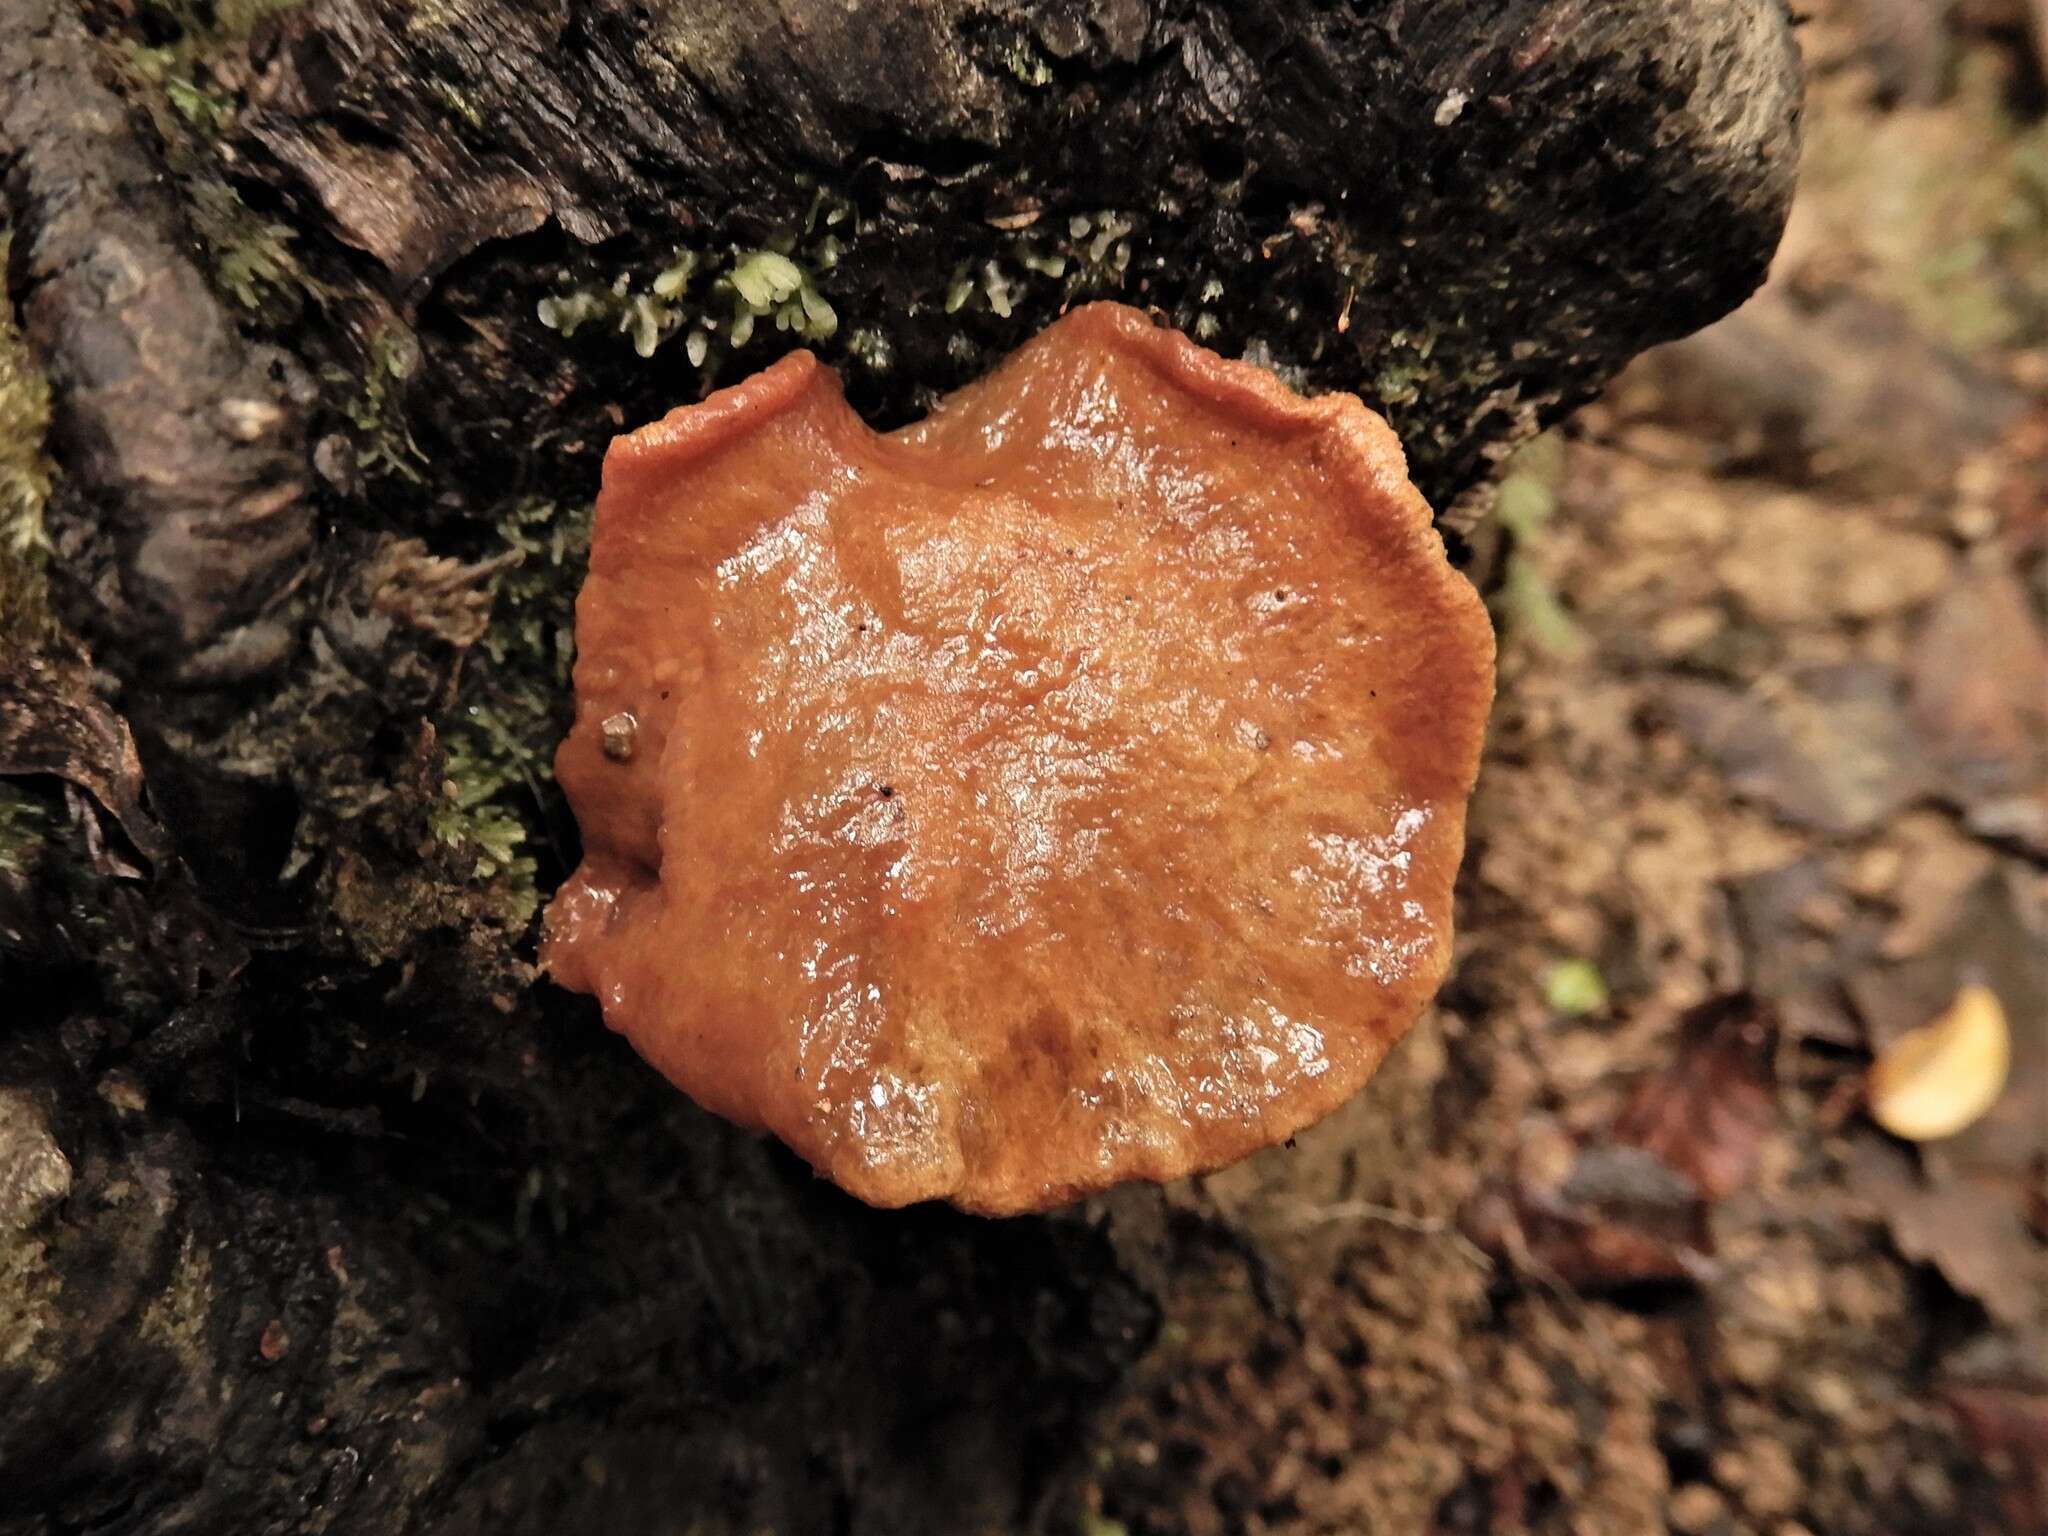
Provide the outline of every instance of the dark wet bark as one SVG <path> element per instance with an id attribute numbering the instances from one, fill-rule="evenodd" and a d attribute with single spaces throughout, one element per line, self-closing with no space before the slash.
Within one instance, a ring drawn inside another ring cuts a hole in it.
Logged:
<path id="1" fill-rule="evenodd" d="M 541 698 L 517 729 L 543 743 L 562 704 L 559 676 L 484 639 L 510 508 L 587 505 L 607 436 L 763 364 L 790 342 L 767 316 L 735 347 L 730 276 L 738 251 L 787 249 L 837 318 L 802 323 L 874 420 L 903 421 L 1083 296 L 1119 296 L 1317 388 L 1356 389 L 1396 421 L 1424 490 L 1447 506 L 1510 445 L 1588 396 L 1634 354 L 1724 314 L 1758 283 L 1780 231 L 1796 161 L 1797 69 L 1779 0 L 1688 4 L 932 0 L 918 5 L 322 0 L 181 59 L 203 100 L 172 106 L 123 45 L 176 32 L 157 11 L 13 0 L 0 36 L 0 150 L 13 243 L 7 289 L 51 390 L 55 607 L 93 657 L 8 658 L 0 766 L 48 824 L 44 846 L 0 883 L 0 1531 L 621 1529 L 962 1530 L 1015 1528 L 1055 1492 L 1087 1409 L 1145 1344 L 1164 1239 L 1142 1204 L 1007 1225 L 855 1208 L 773 1151 L 696 1113 L 530 971 L 532 897 L 573 859 L 573 834 L 544 779 L 506 796 L 539 866 L 524 885 L 484 870 L 472 832 L 440 832 L 447 741 L 479 707 Z M 651 279 L 685 254 L 700 266 L 682 303 L 654 305 Z M 559 307 L 580 296 L 595 316 L 569 337 Z"/>

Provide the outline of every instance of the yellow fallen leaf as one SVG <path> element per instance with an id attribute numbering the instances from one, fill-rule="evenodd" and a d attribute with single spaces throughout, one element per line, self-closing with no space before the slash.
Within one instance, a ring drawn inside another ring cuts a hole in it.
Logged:
<path id="1" fill-rule="evenodd" d="M 1961 987 L 1951 1005 L 1930 1022 L 1901 1036 L 1882 1052 L 1869 1071 L 1866 1088 L 1871 1117 L 1888 1132 L 1910 1141 L 1929 1141 L 1957 1134 L 1981 1117 L 1997 1099 L 2008 1077 L 2011 1042 L 2004 1010 L 1997 995 L 1987 986 L 1973 983 Z"/>

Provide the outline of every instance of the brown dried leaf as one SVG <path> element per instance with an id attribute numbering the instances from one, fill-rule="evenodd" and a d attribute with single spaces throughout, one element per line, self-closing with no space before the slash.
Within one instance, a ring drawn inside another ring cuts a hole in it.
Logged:
<path id="1" fill-rule="evenodd" d="M 1731 316 L 1691 337 L 1644 355 L 1625 375 L 1615 395 L 1623 416 L 1668 424 L 1678 442 L 1712 444 L 1717 464 L 1738 463 L 1779 481 L 1895 494 L 1902 488 L 1944 494 L 1963 455 L 1990 442 L 2018 411 L 2017 393 L 2008 382 L 1926 335 L 1899 309 L 1850 290 L 1817 305 L 1802 300 L 1786 282 L 1776 282 Z"/>
<path id="2" fill-rule="evenodd" d="M 1968 1439 L 1999 1483 L 2002 1508 L 2013 1532 L 2048 1529 L 2048 1393 L 2038 1386 L 1949 1383 L 1940 1392 L 1959 1418 Z"/>
<path id="3" fill-rule="evenodd" d="M 1911 650 L 1909 664 L 1912 723 L 1925 738 L 1928 754 L 1941 771 L 1939 792 L 1960 806 L 1974 831 L 2014 840 L 2035 851 L 2048 851 L 2048 684 L 2048 647 L 2019 583 L 2008 570 L 1994 568 L 1953 585 L 1931 613 Z"/>
<path id="4" fill-rule="evenodd" d="M 1740 1190 L 1753 1176 L 1763 1141 L 1779 1120 L 1769 1066 L 1775 1026 L 1770 1017 L 1747 997 L 1717 999 L 1691 1010 L 1683 1023 L 1680 1050 L 1669 1066 L 1644 1081 L 1614 1127 L 1614 1140 L 1649 1152 L 1691 1181 L 1704 1201 L 1714 1203 Z"/>
<path id="5" fill-rule="evenodd" d="M 1809 857 L 1728 882 L 1731 911 L 1743 961 L 1743 979 L 1749 992 L 1769 999 L 1782 1034 L 1852 1048 L 1861 1043 L 1860 1030 L 1841 993 L 1839 978 L 1844 969 L 1861 962 L 1876 941 L 1875 919 L 1863 917 L 1840 923 L 1841 895 L 1823 859 Z"/>
<path id="6" fill-rule="evenodd" d="M 1949 816 L 1932 811 L 1908 818 L 1892 831 L 1902 845 L 1902 877 L 1889 899 L 1897 915 L 1882 940 L 1881 953 L 1885 959 L 1907 959 L 1928 951 L 1953 928 L 1960 905 L 1994 867 L 1994 853 L 1956 827 Z"/>
<path id="7" fill-rule="evenodd" d="M 1708 1208 L 1746 1184 L 1778 1116 L 1768 1066 L 1776 1022 L 1747 997 L 1717 999 L 1691 1011 L 1681 1025 L 1681 1045 L 1670 1064 L 1645 1080 L 1605 1136 L 1577 1148 L 1548 1146 L 1545 1121 L 1526 1127 L 1515 1179 L 1488 1186 L 1466 1206 L 1460 1225 L 1479 1247 L 1511 1262 L 1530 1261 L 1577 1289 L 1596 1290 L 1643 1282 L 1699 1279 L 1712 1269 Z"/>
<path id="8" fill-rule="evenodd" d="M 1708 1264 L 1704 1210 L 1690 1181 L 1642 1149 L 1609 1145 L 1578 1152 L 1567 1177 L 1553 1190 L 1522 1180 L 1489 1182 L 1466 1204 L 1459 1217 L 1460 1231 L 1483 1252 L 1585 1292 L 1633 1284 L 1698 1278 Z"/>
<path id="9" fill-rule="evenodd" d="M 1806 670 L 1783 680 L 1775 689 L 1742 691 L 1688 678 L 1669 683 L 1664 700 L 1678 729 L 1711 760 L 1738 793 L 1762 802 L 1790 823 L 1840 837 L 1865 831 L 1927 790 L 1922 754 L 1900 701 L 1897 675 L 1888 667 L 1867 661 Z"/>
<path id="10" fill-rule="evenodd" d="M 2048 1322 L 2048 1254 L 2022 1221 L 2019 1203 L 2005 1190 L 1974 1181 L 1960 1181 L 1937 1186 L 1897 1187 L 1884 1200 L 1885 1216 L 1898 1252 L 1910 1260 L 1932 1264 L 1959 1291 L 1978 1300 L 1996 1322 L 2020 1329 Z"/>
<path id="11" fill-rule="evenodd" d="M 126 723 L 92 688 L 90 669 L 82 659 L 46 654 L 32 656 L 0 677 L 0 776 L 50 775 L 82 789 L 112 817 L 137 852 L 152 865 L 161 866 L 172 856 L 168 836 L 145 807 L 143 774 L 134 739 Z M 138 872 L 121 862 L 103 864 L 103 872 L 134 877 Z M 104 860 L 116 860 L 114 851 L 106 850 Z"/>

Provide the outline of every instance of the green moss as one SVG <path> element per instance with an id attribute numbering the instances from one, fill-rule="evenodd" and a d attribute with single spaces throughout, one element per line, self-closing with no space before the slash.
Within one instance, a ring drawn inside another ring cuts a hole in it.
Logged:
<path id="1" fill-rule="evenodd" d="M 1034 89 L 1044 87 L 1052 83 L 1055 77 L 1053 69 L 1028 36 L 1020 34 L 1006 41 L 1000 51 L 1000 56 L 1005 68 L 1021 83 Z"/>
<path id="2" fill-rule="evenodd" d="M 167 63 L 186 73 L 224 50 L 247 41 L 264 20 L 300 7 L 306 0 L 146 0 L 142 8 L 155 21 L 158 31 L 170 33 L 171 40 L 159 47 L 142 51 L 163 55 Z"/>
<path id="3" fill-rule="evenodd" d="M 487 881 L 502 874 L 530 888 L 535 874 L 534 861 L 522 852 L 527 836 L 523 821 L 499 799 L 508 789 L 525 787 L 514 754 L 503 750 L 490 734 L 459 729 L 448 737 L 442 800 L 429 812 L 429 827 L 436 842 L 446 849 L 468 859 L 473 877 Z"/>
<path id="4" fill-rule="evenodd" d="M 276 0 L 225 0 L 209 5 L 159 2 L 153 8 L 160 32 L 169 31 L 171 41 L 148 45 L 131 36 L 119 41 L 119 54 L 141 88 L 131 93 L 150 110 L 195 233 L 212 258 L 212 273 L 219 290 L 272 325 L 285 326 L 297 319 L 307 298 L 325 298 L 326 289 L 308 275 L 289 247 L 296 235 L 289 226 L 253 212 L 226 178 L 227 168 L 215 144 L 232 126 L 240 106 L 233 75 L 215 72 L 214 60 L 241 46 L 260 19 L 291 7 Z"/>
<path id="5" fill-rule="evenodd" d="M 428 83 L 435 96 L 453 113 L 471 128 L 480 131 L 485 127 L 483 114 L 469 94 L 451 82 L 435 78 Z"/>
<path id="6" fill-rule="evenodd" d="M 1533 554 L 1557 505 L 1557 489 L 1564 471 L 1564 443 L 1554 431 L 1532 440 L 1518 451 L 1504 467 L 1495 505 L 1495 517 L 1512 541 L 1494 607 L 1502 630 L 1525 637 L 1539 650 L 1553 657 L 1568 658 L 1582 653 L 1586 640 L 1544 575 Z"/>
<path id="7" fill-rule="evenodd" d="M 1371 386 L 1377 401 L 1384 407 L 1397 408 L 1414 404 L 1423 399 L 1437 372 L 1431 362 L 1437 343 L 1436 335 L 1428 333 L 1415 336 L 1406 330 L 1395 330 L 1385 338 L 1382 348 L 1385 358 Z"/>
<path id="8" fill-rule="evenodd" d="M 421 484 L 426 457 L 412 435 L 405 411 L 405 384 L 419 364 L 418 341 L 402 323 L 392 321 L 371 335 L 360 379 L 351 381 L 346 374 L 330 370 L 329 381 L 344 387 L 355 385 L 342 407 L 356 431 L 356 454 L 358 466 L 368 475 L 394 477 Z"/>
<path id="9" fill-rule="evenodd" d="M 1551 431 L 1532 440 L 1516 451 L 1504 467 L 1495 505 L 1496 520 L 1519 539 L 1534 538 L 1557 507 L 1557 488 L 1564 471 L 1564 444 L 1561 435 Z"/>
<path id="10" fill-rule="evenodd" d="M 1383 406 L 1394 407 L 1415 403 L 1421 398 L 1421 385 L 1429 377 L 1429 370 L 1418 361 L 1397 361 L 1385 364 L 1375 376 L 1371 387 L 1375 397 Z"/>
<path id="11" fill-rule="evenodd" d="M 518 553 L 520 559 L 499 578 L 491 626 L 481 645 L 496 671 L 528 677 L 551 689 L 568 685 L 573 657 L 573 607 L 588 555 L 593 509 L 587 504 L 565 508 L 547 500 L 523 499 L 512 504 L 495 521 L 502 549 Z"/>
<path id="12" fill-rule="evenodd" d="M 47 541 L 42 514 L 51 489 L 50 468 L 42 450 L 49 421 L 49 389 L 16 324 L 11 306 L 0 300 L 0 652 L 46 640 L 51 629 L 46 580 Z M 0 225 L 0 271 L 7 265 L 11 232 Z"/>
<path id="13" fill-rule="evenodd" d="M 219 122 L 206 122 L 207 114 L 199 108 L 212 100 L 193 83 L 189 76 L 192 65 L 192 46 L 182 37 L 178 43 L 150 46 L 132 37 L 119 42 L 119 56 L 138 79 L 164 93 L 188 124 L 216 131 L 229 120 L 223 103 L 223 114 Z"/>
<path id="14" fill-rule="evenodd" d="M 197 180 L 192 184 L 190 210 L 193 228 L 213 258 L 214 276 L 220 289 L 247 310 L 258 312 L 273 323 L 286 324 L 297 317 L 308 298 L 323 298 L 327 289 L 307 274 L 290 247 L 296 233 L 288 225 L 262 219 L 249 209 L 232 187 L 221 181 Z"/>
<path id="15" fill-rule="evenodd" d="M 297 9 L 305 0 L 212 0 L 206 8 L 211 21 L 201 34 L 214 43 L 245 41 L 264 20 Z M 189 13 L 195 8 L 189 0 L 184 0 L 179 8 Z"/>
<path id="16" fill-rule="evenodd" d="M 518 556 L 496 579 L 491 623 L 466 668 L 461 698 L 440 732 L 445 754 L 441 800 L 429 811 L 428 830 L 435 843 L 455 860 L 462 879 L 489 886 L 494 912 L 508 923 L 522 926 L 539 906 L 535 860 L 528 850 L 532 838 L 546 835 L 545 818 L 552 793 L 552 754 L 567 723 L 573 656 L 573 606 L 587 562 L 592 508 L 528 499 L 509 504 L 495 520 L 499 551 Z"/>
<path id="17" fill-rule="evenodd" d="M 150 0 L 145 9 L 154 22 L 153 35 L 169 34 L 169 41 L 151 44 L 131 36 L 118 41 L 122 56 L 137 78 L 161 91 L 165 100 L 194 132 L 204 139 L 218 138 L 233 122 L 238 103 L 213 82 L 215 60 L 244 43 L 265 18 L 294 8 L 304 0 L 160 0 Z"/>
<path id="18" fill-rule="evenodd" d="M 208 91 L 186 80 L 173 77 L 164 82 L 165 92 L 171 103 L 192 126 L 204 135 L 215 136 L 222 132 L 232 120 L 233 104 L 228 98 Z"/>

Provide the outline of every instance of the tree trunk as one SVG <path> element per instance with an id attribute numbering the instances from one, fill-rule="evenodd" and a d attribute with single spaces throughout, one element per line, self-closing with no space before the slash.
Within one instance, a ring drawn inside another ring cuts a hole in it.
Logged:
<path id="1" fill-rule="evenodd" d="M 1726 313 L 1762 278 L 1794 177 L 1799 84 L 1783 0 L 1437 0 L 860 0 L 313 0 L 10 0 L 0 43 L 0 133 L 14 324 L 0 323 L 3 413 L 33 447 L 48 381 L 43 460 L 15 455 L 0 634 L 0 1536 L 67 1530 L 1012 1530 L 1050 1517 L 1091 1409 L 1146 1345 L 1173 1241 L 1146 1193 L 1035 1221 L 866 1211 L 759 1141 L 697 1112 L 531 968 L 537 903 L 575 861 L 574 831 L 546 767 L 567 712 L 568 621 L 600 456 L 611 434 L 811 344 L 878 425 L 904 422 L 1083 297 L 1117 296 L 1309 388 L 1355 389 L 1400 429 L 1419 485 L 1446 508 L 1514 444 L 1593 394 L 1632 355 Z M 760 249 L 790 256 L 813 303 L 752 303 L 744 265 Z M 51 553 L 25 552 L 39 507 Z"/>

